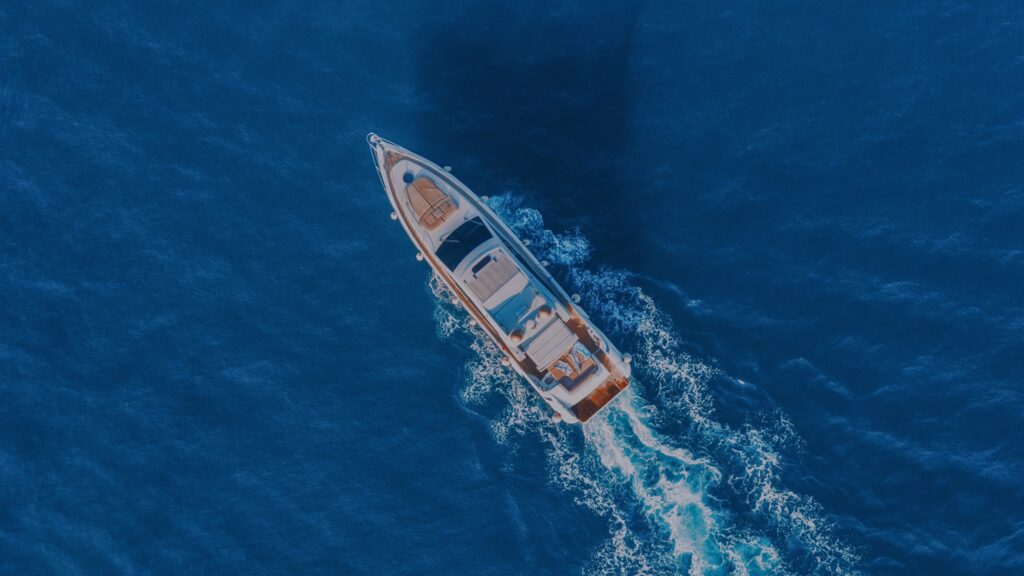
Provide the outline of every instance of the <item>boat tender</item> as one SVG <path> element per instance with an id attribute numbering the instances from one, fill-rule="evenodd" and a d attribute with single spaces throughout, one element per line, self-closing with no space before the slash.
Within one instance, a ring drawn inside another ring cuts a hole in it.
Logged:
<path id="1" fill-rule="evenodd" d="M 630 373 L 629 356 L 623 356 L 574 301 L 546 270 L 546 262 L 540 262 L 485 202 L 449 172 L 422 157 L 371 133 L 367 136 L 381 181 L 393 207 L 392 218 L 400 222 L 419 251 L 417 258 L 426 261 L 506 356 L 508 362 L 555 411 L 555 419 L 571 423 L 586 422 L 628 386 Z"/>

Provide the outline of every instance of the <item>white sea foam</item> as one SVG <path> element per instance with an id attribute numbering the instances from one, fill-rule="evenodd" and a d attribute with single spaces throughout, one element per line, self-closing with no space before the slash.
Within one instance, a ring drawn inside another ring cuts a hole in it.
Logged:
<path id="1" fill-rule="evenodd" d="M 786 574 L 790 565 L 776 547 L 798 545 L 793 561 L 820 574 L 853 574 L 858 560 L 854 551 L 835 536 L 832 525 L 816 501 L 782 487 L 782 450 L 800 443 L 793 427 L 781 413 L 761 428 L 749 424 L 737 430 L 715 420 L 707 383 L 716 369 L 683 353 L 669 319 L 624 271 L 584 268 L 590 254 L 589 242 L 577 231 L 559 235 L 544 228 L 541 215 L 510 194 L 492 198 L 489 203 L 538 256 L 558 266 L 573 291 L 581 294 L 583 306 L 616 341 L 630 344 L 634 358 L 634 386 L 582 429 L 583 444 L 575 428 L 551 424 L 548 409 L 510 368 L 501 365 L 501 351 L 457 307 L 453 293 L 435 277 L 429 284 L 439 303 L 436 315 L 439 335 L 447 338 L 464 330 L 473 335 L 474 358 L 467 363 L 461 397 L 466 406 L 483 409 L 497 397 L 503 401 L 489 423 L 495 439 L 515 449 L 515 438 L 534 433 L 546 445 L 552 482 L 575 496 L 576 502 L 609 521 L 609 540 L 596 551 L 586 571 L 595 574 Z M 740 495 L 750 511 L 765 520 L 770 530 L 762 535 L 736 519 L 737 514 L 715 495 L 727 490 Z M 668 438 L 657 430 L 667 420 L 689 424 L 685 438 Z"/>

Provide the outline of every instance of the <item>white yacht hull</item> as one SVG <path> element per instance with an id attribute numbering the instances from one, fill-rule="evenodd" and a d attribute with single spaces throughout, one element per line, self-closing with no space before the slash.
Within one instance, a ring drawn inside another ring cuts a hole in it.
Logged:
<path id="1" fill-rule="evenodd" d="M 586 422 L 629 385 L 629 358 L 622 355 L 508 227 L 477 195 L 443 168 L 372 133 L 368 139 L 381 181 L 394 210 L 392 217 L 399 221 L 419 251 L 419 257 L 428 263 L 509 360 L 510 364 L 555 412 L 555 419 L 570 423 Z"/>

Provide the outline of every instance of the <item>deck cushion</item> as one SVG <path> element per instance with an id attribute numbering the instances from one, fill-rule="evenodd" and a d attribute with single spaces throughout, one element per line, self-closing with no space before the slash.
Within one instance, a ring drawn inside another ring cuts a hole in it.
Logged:
<path id="1" fill-rule="evenodd" d="M 557 318 L 528 343 L 526 353 L 539 369 L 544 370 L 561 357 L 578 339 L 564 322 Z"/>
<path id="2" fill-rule="evenodd" d="M 406 190 L 411 206 L 419 224 L 428 230 L 433 230 L 439 227 L 457 209 L 450 197 L 437 187 L 435 183 L 428 177 L 420 176 L 407 186 Z"/>

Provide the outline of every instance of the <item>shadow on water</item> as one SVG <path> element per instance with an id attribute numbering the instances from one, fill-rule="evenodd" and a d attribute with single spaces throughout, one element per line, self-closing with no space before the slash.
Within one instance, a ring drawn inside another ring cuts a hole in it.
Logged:
<path id="1" fill-rule="evenodd" d="M 638 238 L 620 216 L 628 213 L 629 201 L 624 158 L 630 144 L 629 119 L 631 108 L 629 73 L 637 11 L 634 7 L 604 7 L 583 12 L 555 11 L 537 2 L 531 9 L 511 9 L 498 6 L 472 8 L 446 18 L 424 23 L 415 40 L 417 97 L 424 103 L 417 128 L 419 141 L 410 145 L 445 162 L 457 157 L 456 172 L 480 194 L 517 190 L 526 193 L 558 227 L 586 226 L 598 249 L 614 246 L 615 256 L 625 259 L 640 252 Z M 480 21 L 496 24 L 481 28 Z"/>

